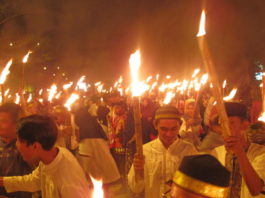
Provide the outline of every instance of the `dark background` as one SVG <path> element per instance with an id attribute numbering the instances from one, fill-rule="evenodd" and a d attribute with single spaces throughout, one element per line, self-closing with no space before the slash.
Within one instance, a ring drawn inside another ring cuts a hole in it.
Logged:
<path id="1" fill-rule="evenodd" d="M 200 16 L 203 5 L 201 0 L 1 0 L 0 9 L 0 66 L 3 67 L 9 58 L 13 57 L 15 61 L 11 68 L 11 72 L 7 84 L 17 88 L 21 77 L 22 59 L 29 49 L 34 51 L 25 67 L 26 83 L 36 86 L 50 86 L 52 82 L 63 83 L 70 80 L 76 80 L 82 75 L 86 75 L 88 81 L 100 81 L 113 82 L 121 75 L 128 79 L 129 69 L 128 60 L 131 53 L 140 47 L 142 54 L 142 63 L 141 72 L 143 79 L 152 74 L 169 74 L 181 79 L 190 77 L 194 69 L 199 67 L 203 69 L 201 58 L 196 39 Z M 265 0 L 210 0 L 206 2 L 207 22 L 207 40 L 220 80 L 227 79 L 232 85 L 245 87 L 251 82 L 257 62 L 265 63 Z M 42 70 L 45 65 L 48 70 Z"/>

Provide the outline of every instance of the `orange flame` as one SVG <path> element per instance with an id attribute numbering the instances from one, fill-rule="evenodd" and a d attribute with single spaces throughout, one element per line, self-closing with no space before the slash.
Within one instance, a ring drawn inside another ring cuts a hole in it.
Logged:
<path id="1" fill-rule="evenodd" d="M 200 71 L 200 69 L 195 69 L 192 75 L 192 78 L 196 77 L 197 75 Z"/>
<path id="2" fill-rule="evenodd" d="M 33 52 L 29 50 L 27 54 L 26 54 L 22 60 L 23 63 L 27 63 L 29 56 L 29 55 Z"/>
<path id="3" fill-rule="evenodd" d="M 57 87 L 54 83 L 49 90 L 49 94 L 48 99 L 49 102 L 52 102 L 52 100 L 57 91 Z"/>
<path id="4" fill-rule="evenodd" d="M 11 66 L 13 61 L 11 60 L 13 59 L 10 59 L 3 70 L 0 77 L 0 84 L 4 84 L 4 82 L 6 81 L 7 75 L 11 72 L 9 70 Z"/>
<path id="5" fill-rule="evenodd" d="M 9 88 L 4 92 L 4 96 L 7 96 L 10 90 Z"/>
<path id="6" fill-rule="evenodd" d="M 237 92 L 237 89 L 232 89 L 228 96 L 227 96 L 222 99 L 226 101 L 231 101 L 235 96 Z"/>
<path id="7" fill-rule="evenodd" d="M 28 99 L 27 98 L 27 103 L 29 103 L 32 99 L 32 94 L 30 92 Z"/>
<path id="8" fill-rule="evenodd" d="M 175 96 L 175 92 L 174 94 L 171 90 L 169 93 L 168 91 L 163 102 L 165 105 L 169 104 L 174 96 Z"/>
<path id="9" fill-rule="evenodd" d="M 17 92 L 16 94 L 16 98 L 15 103 L 18 104 L 20 103 L 20 96 Z"/>
<path id="10" fill-rule="evenodd" d="M 42 95 L 43 91 L 43 89 L 40 89 L 39 91 L 39 95 Z"/>
<path id="11" fill-rule="evenodd" d="M 205 27 L 206 15 L 204 10 L 203 9 L 201 16 L 199 28 L 199 33 L 198 31 L 197 37 L 200 37 L 206 35 Z"/>
<path id="12" fill-rule="evenodd" d="M 71 95 L 67 101 L 64 105 L 70 112 L 71 110 L 71 106 L 78 98 L 79 100 L 79 95 L 78 95 L 74 93 L 72 94 Z"/>
<path id="13" fill-rule="evenodd" d="M 265 113 L 264 111 L 258 119 L 260 121 L 265 122 Z"/>
<path id="14" fill-rule="evenodd" d="M 77 83 L 76 90 L 77 88 L 86 92 L 87 90 L 87 86 L 85 82 L 84 83 L 85 77 L 86 76 L 82 76 Z"/>
<path id="15" fill-rule="evenodd" d="M 148 76 L 146 80 L 145 81 L 146 83 L 150 82 L 150 81 L 153 77 L 152 76 Z"/>
<path id="16" fill-rule="evenodd" d="M 226 86 L 227 85 L 227 81 L 225 79 L 223 82 L 222 88 L 224 89 Z"/>
<path id="17" fill-rule="evenodd" d="M 131 55 L 129 60 L 131 73 L 132 81 L 132 95 L 135 96 L 140 96 L 141 94 L 141 90 L 139 85 L 138 76 L 138 71 L 140 67 L 141 63 L 141 55 L 139 50 L 138 50 L 133 54 Z"/>
<path id="18" fill-rule="evenodd" d="M 61 91 L 54 96 L 56 97 L 54 98 L 59 99 L 62 93 L 62 91 Z"/>
<path id="19" fill-rule="evenodd" d="M 69 82 L 68 84 L 63 85 L 63 89 L 66 90 L 70 88 L 73 84 L 73 82 Z"/>
<path id="20" fill-rule="evenodd" d="M 102 188 L 102 180 L 97 180 L 92 177 L 91 178 L 93 185 L 93 189 L 94 187 L 93 192 L 92 198 L 104 198 L 104 192 Z"/>
<path id="21" fill-rule="evenodd" d="M 201 78 L 200 84 L 201 83 L 203 85 L 205 85 L 208 79 L 208 74 L 204 74 Z"/>

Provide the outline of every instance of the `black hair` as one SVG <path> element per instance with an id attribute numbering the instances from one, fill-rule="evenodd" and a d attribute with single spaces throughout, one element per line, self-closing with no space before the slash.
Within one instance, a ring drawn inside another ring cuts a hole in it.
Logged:
<path id="1" fill-rule="evenodd" d="M 17 135 L 19 140 L 26 143 L 27 145 L 31 145 L 36 142 L 40 143 L 43 149 L 46 150 L 50 150 L 54 145 L 57 139 L 58 134 L 58 130 L 56 125 L 54 121 L 51 117 L 39 115 L 30 115 L 32 116 L 25 117 L 19 120 L 17 128 Z"/>
<path id="2" fill-rule="evenodd" d="M 10 102 L 6 103 L 4 103 L 4 104 L 0 106 L 0 112 L 8 113 L 9 114 L 11 118 L 14 123 L 17 122 L 20 117 L 21 117 L 22 113 L 22 108 L 18 105 L 14 103 Z"/>

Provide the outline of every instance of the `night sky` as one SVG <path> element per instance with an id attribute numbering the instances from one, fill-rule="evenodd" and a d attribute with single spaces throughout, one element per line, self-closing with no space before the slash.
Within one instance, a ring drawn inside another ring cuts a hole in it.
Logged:
<path id="1" fill-rule="evenodd" d="M 60 72 L 65 72 L 69 79 L 77 79 L 83 74 L 93 81 L 114 81 L 121 75 L 126 76 L 129 72 L 128 59 L 131 53 L 137 49 L 141 49 L 143 62 L 141 70 L 144 79 L 151 74 L 170 74 L 179 78 L 189 77 L 195 68 L 203 67 L 196 39 L 200 16 L 203 5 L 201 0 L 69 0 L 29 0 L 25 1 L 17 0 L 9 1 L 3 0 L 4 4 L 0 8 L 2 24 L 0 22 L 1 62 L 2 66 L 8 58 L 13 57 L 17 61 L 12 67 L 14 75 L 10 79 L 13 83 L 19 78 L 21 65 L 20 60 L 30 49 L 34 51 L 26 68 L 28 82 L 35 83 L 57 81 L 61 81 Z M 227 79 L 233 83 L 240 84 L 249 82 L 248 74 L 254 67 L 257 60 L 265 64 L 265 0 L 207 0 L 206 4 L 207 24 L 207 39 L 215 65 L 221 80 Z M 44 66 L 48 67 L 47 71 L 41 70 Z M 51 76 L 55 71 L 58 76 Z M 60 65 L 60 71 L 55 70 Z M 9 46 L 12 41 L 13 47 Z"/>

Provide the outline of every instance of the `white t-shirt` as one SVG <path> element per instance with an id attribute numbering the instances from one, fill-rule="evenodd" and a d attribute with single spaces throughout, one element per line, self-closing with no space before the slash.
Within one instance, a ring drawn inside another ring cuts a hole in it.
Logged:
<path id="1" fill-rule="evenodd" d="M 31 174 L 22 176 L 4 177 L 4 186 L 7 192 L 24 191 L 34 192 L 37 191 L 41 191 L 42 198 L 86 198 L 90 197 L 89 187 L 84 173 L 81 167 L 74 156 L 65 148 L 58 147 L 59 151 L 56 157 L 50 164 L 46 165 L 41 162 L 40 161 L 39 165 Z"/>

